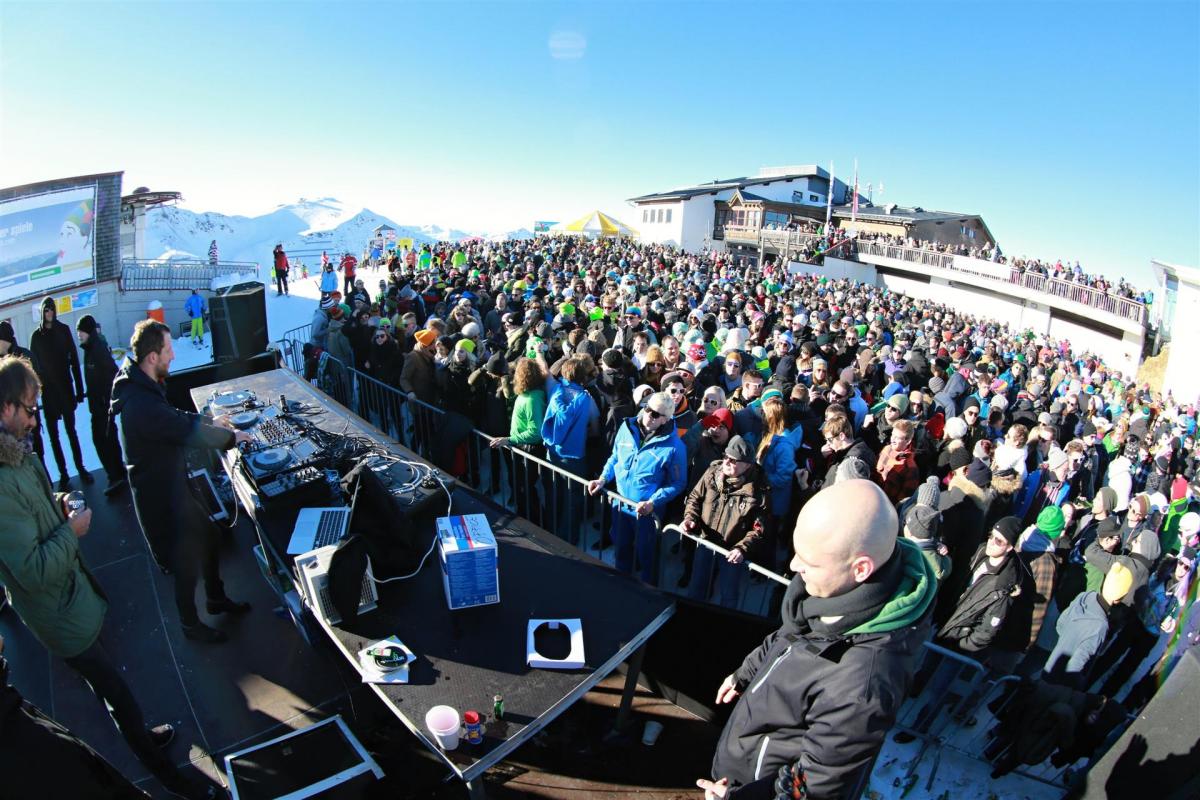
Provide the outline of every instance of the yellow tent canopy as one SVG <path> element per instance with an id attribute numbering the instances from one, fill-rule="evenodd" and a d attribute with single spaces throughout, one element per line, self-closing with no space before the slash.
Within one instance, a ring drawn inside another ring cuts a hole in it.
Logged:
<path id="1" fill-rule="evenodd" d="M 638 232 L 621 222 L 597 210 L 569 223 L 560 223 L 551 228 L 551 232 L 590 236 L 627 238 L 640 236 Z"/>

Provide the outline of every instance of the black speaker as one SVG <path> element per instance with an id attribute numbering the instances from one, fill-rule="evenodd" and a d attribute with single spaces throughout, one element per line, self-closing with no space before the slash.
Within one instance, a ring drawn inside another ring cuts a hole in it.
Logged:
<path id="1" fill-rule="evenodd" d="M 211 321 L 210 326 L 213 338 L 213 359 L 219 364 L 244 360 L 265 351 L 268 343 L 264 285 L 257 283 L 244 283 L 221 289 L 210 299 Z"/>
<path id="2" fill-rule="evenodd" d="M 1074 796 L 1086 799 L 1137 797 L 1152 785 L 1154 796 L 1173 800 L 1200 797 L 1200 775 L 1196 769 L 1200 753 L 1200 737 L 1196 722 L 1200 707 L 1200 649 L 1191 648 L 1178 662 L 1168 678 L 1139 716 L 1087 773 L 1085 786 Z M 1127 624 L 1137 624 L 1136 619 Z"/>

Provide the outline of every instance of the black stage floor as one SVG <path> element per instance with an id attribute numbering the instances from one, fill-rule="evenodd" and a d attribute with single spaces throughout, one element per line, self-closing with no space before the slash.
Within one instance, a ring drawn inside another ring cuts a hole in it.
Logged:
<path id="1" fill-rule="evenodd" d="M 252 554 L 253 532 L 244 520 L 237 525 L 222 555 L 222 573 L 229 596 L 250 601 L 254 609 L 244 618 L 208 620 L 230 632 L 230 643 L 207 646 L 186 640 L 179 627 L 170 578 L 154 567 L 138 528 L 128 492 L 105 499 L 103 472 L 96 472 L 97 483 L 84 489 L 94 513 L 92 528 L 80 543 L 84 557 L 110 598 L 107 624 L 117 658 L 150 724 L 172 722 L 179 732 L 170 752 L 180 765 L 188 762 L 224 783 L 221 760 L 225 754 L 340 712 L 389 775 L 379 789 L 384 797 L 466 797 L 466 788 L 418 744 L 326 642 L 314 648 L 304 642 L 262 578 Z M 614 675 L 529 744 L 484 777 L 492 797 L 577 797 L 594 796 L 656 798 L 695 797 L 692 780 L 706 773 L 718 729 L 643 691 L 635 701 L 636 721 L 629 738 L 604 739 L 614 721 L 622 680 Z M 0 615 L 13 682 L 26 697 L 94 747 L 124 773 L 157 797 L 164 793 L 127 748 L 101 705 L 71 669 L 47 654 L 10 609 Z M 667 724 L 670 735 L 652 749 L 640 745 L 641 722 L 651 717 Z"/>

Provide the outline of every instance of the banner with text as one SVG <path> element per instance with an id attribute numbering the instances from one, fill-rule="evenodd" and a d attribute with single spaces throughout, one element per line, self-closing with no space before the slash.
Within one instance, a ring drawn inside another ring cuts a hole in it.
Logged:
<path id="1" fill-rule="evenodd" d="M 94 185 L 20 198 L 0 203 L 0 304 L 12 299 L 92 279 L 94 275 L 96 189 Z"/>

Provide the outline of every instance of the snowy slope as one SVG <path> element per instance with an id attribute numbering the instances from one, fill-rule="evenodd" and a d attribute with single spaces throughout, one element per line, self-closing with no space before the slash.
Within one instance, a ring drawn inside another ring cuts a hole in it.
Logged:
<path id="1" fill-rule="evenodd" d="M 531 234 L 524 228 L 491 238 L 485 234 L 437 225 L 401 225 L 387 217 L 365 208 L 356 211 L 334 198 L 325 197 L 313 200 L 302 198 L 296 203 L 278 206 L 273 212 L 256 217 L 230 216 L 215 212 L 195 212 L 181 207 L 158 207 L 147 212 L 146 257 L 165 260 L 207 257 L 210 241 L 217 239 L 221 260 L 267 263 L 275 244 L 282 243 L 289 254 L 296 254 L 308 263 L 314 263 L 320 252 L 361 254 L 377 226 L 384 224 L 394 227 L 398 238 L 411 238 L 416 242 L 457 241 L 475 236 L 497 239 L 510 238 L 528 238 Z"/>

